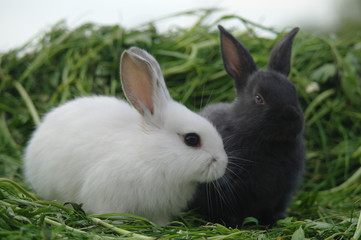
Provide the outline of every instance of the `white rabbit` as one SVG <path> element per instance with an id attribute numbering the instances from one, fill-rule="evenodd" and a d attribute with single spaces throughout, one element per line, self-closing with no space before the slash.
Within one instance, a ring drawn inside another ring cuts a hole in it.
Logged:
<path id="1" fill-rule="evenodd" d="M 222 139 L 211 123 L 173 100 L 170 96 L 157 61 L 149 54 L 143 50 L 134 47 L 123 52 L 120 65 L 122 88 L 131 106 L 123 100 L 112 97 L 101 96 L 83 97 L 70 101 L 54 109 L 44 117 L 43 121 L 34 133 L 25 151 L 24 162 L 25 177 L 37 193 L 46 199 L 62 202 L 74 202 L 83 203 L 84 210 L 91 214 L 114 213 L 130 213 L 145 217 L 158 224 L 164 225 L 184 209 L 193 196 L 197 182 L 208 182 L 219 178 L 224 174 L 228 159 L 223 147 Z"/>

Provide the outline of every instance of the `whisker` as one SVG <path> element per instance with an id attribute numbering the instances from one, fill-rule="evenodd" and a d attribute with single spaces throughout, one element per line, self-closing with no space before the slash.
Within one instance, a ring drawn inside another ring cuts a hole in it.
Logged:
<path id="1" fill-rule="evenodd" d="M 212 89 L 210 94 L 207 100 L 206 105 L 206 106 L 209 105 L 210 102 L 213 94 L 214 89 Z"/>
<path id="2" fill-rule="evenodd" d="M 200 104 L 199 108 L 200 108 L 198 111 L 199 113 L 204 106 L 203 105 L 204 94 L 205 86 L 203 85 L 201 96 Z"/>

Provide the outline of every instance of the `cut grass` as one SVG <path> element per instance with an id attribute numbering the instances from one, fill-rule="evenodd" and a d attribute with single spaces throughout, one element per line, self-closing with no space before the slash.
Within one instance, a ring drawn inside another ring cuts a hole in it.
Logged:
<path id="1" fill-rule="evenodd" d="M 122 96 L 119 78 L 119 58 L 123 50 L 135 45 L 144 48 L 154 55 L 161 65 L 171 96 L 197 112 L 210 102 L 232 101 L 234 97 L 233 82 L 225 73 L 219 51 L 219 36 L 214 26 L 228 19 L 238 19 L 248 30 L 238 34 L 236 30 L 229 29 L 249 48 L 259 68 L 266 66 L 271 48 L 282 35 L 273 30 L 257 25 L 237 16 L 225 16 L 212 23 L 207 18 L 213 12 L 208 9 L 184 13 L 199 16 L 199 20 L 189 29 L 175 29 L 166 33 L 158 33 L 156 28 L 151 24 L 134 29 L 125 29 L 119 26 L 99 26 L 92 24 L 86 24 L 70 31 L 63 22 L 58 23 L 48 32 L 20 48 L 1 54 L 0 62 L 0 178 L 0 239 L 49 239 L 68 238 L 75 239 L 141 238 L 148 239 L 152 238 L 171 239 L 177 238 L 214 239 L 359 239 L 361 234 L 360 212 L 361 174 L 361 81 L 360 77 L 361 67 L 361 31 L 357 30 L 351 34 L 334 34 L 319 36 L 302 31 L 296 37 L 293 50 L 291 78 L 296 85 L 306 121 L 305 143 L 307 147 L 307 167 L 301 189 L 297 192 L 289 210 L 289 217 L 280 221 L 272 229 L 258 226 L 255 219 L 247 219 L 248 223 L 241 230 L 226 228 L 220 225 L 207 223 L 192 213 L 185 213 L 167 226 L 157 226 L 140 217 L 125 215 L 121 218 L 117 215 L 88 216 L 75 204 L 60 205 L 55 202 L 41 201 L 31 192 L 22 175 L 22 150 L 39 120 L 51 108 L 77 96 L 100 94 Z M 257 36 L 255 32 L 257 28 L 277 34 L 277 39 L 268 39 Z M 318 83 L 319 90 L 310 93 L 305 89 L 313 83 Z"/>

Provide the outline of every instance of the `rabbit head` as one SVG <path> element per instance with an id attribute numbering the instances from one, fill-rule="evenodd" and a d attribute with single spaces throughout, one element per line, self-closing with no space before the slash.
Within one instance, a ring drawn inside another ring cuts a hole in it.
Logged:
<path id="1" fill-rule="evenodd" d="M 243 125 L 239 128 L 245 128 L 245 134 L 258 132 L 258 136 L 264 139 L 285 141 L 292 140 L 302 132 L 303 128 L 303 115 L 298 100 L 295 86 L 288 78 L 290 71 L 291 52 L 293 39 L 300 28 L 295 28 L 283 37 L 272 50 L 268 65 L 266 70 L 258 70 L 252 57 L 247 48 L 221 26 L 218 27 L 221 33 L 221 50 L 224 66 L 228 74 L 234 79 L 237 96 L 233 105 L 234 109 L 233 113 L 235 119 L 240 119 Z"/>
<path id="2" fill-rule="evenodd" d="M 163 161 L 164 171 L 164 175 L 170 175 L 177 181 L 185 180 L 177 178 L 185 178 L 192 182 L 202 182 L 214 180 L 223 175 L 227 164 L 227 156 L 223 148 L 222 139 L 214 127 L 209 121 L 180 104 L 172 99 L 168 91 L 159 65 L 155 59 L 145 51 L 135 47 L 123 52 L 121 59 L 121 79 L 123 90 L 128 100 L 143 118 L 143 131 L 152 135 L 153 140 L 154 149 L 158 149 L 156 154 L 163 154 L 158 158 Z"/>

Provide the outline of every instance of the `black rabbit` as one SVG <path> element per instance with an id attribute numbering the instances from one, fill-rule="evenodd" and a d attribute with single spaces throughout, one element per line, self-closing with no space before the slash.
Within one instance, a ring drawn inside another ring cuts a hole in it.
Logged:
<path id="1" fill-rule="evenodd" d="M 247 49 L 233 36 L 220 25 L 221 49 L 224 66 L 228 74 L 234 79 L 237 96 L 233 103 L 218 103 L 206 107 L 201 113 L 213 123 L 221 135 L 229 158 L 229 163 L 225 175 L 217 181 L 209 183 L 200 184 L 189 208 L 205 216 L 209 221 L 221 223 L 231 227 L 240 227 L 245 217 L 256 217 L 261 225 L 271 225 L 285 216 L 286 209 L 301 181 L 304 168 L 305 151 L 303 141 L 304 117 L 298 101 L 295 85 L 289 81 L 291 51 L 293 39 L 300 28 L 295 28 L 281 39 L 272 50 L 267 70 L 257 70 L 254 60 Z"/>

